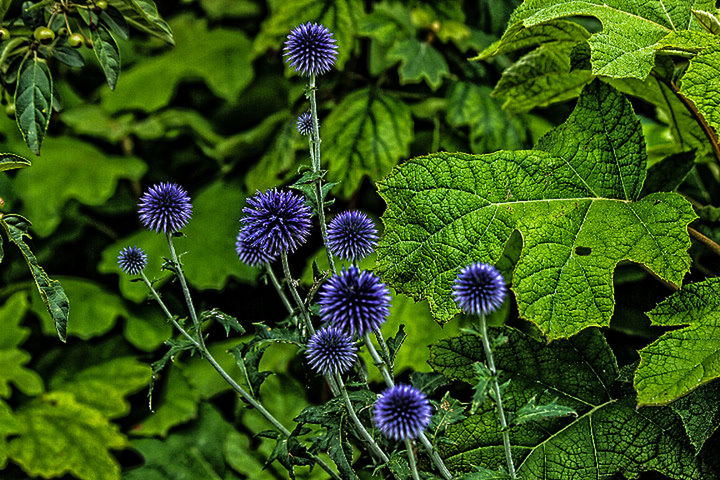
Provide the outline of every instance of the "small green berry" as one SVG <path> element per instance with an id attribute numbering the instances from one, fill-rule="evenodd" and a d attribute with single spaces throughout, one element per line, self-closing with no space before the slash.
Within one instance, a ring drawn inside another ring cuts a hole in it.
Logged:
<path id="1" fill-rule="evenodd" d="M 84 36 L 78 33 L 73 33 L 68 39 L 68 44 L 73 48 L 80 48 L 82 47 L 84 43 Z"/>
<path id="2" fill-rule="evenodd" d="M 1 29 L 0 27 L 0 41 L 6 40 L 9 39 L 11 34 L 7 28 L 2 27 Z"/>
<path id="3" fill-rule="evenodd" d="M 50 29 L 46 27 L 37 27 L 34 32 L 34 38 L 42 44 L 48 44 L 52 42 L 55 37 L 55 33 Z"/>
<path id="4" fill-rule="evenodd" d="M 11 103 L 5 107 L 5 112 L 8 117 L 12 119 L 16 118 L 15 117 L 16 109 L 15 104 Z"/>

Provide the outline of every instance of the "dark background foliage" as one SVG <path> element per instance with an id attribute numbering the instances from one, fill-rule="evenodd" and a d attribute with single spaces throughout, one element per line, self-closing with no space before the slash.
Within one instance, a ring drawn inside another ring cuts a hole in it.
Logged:
<path id="1" fill-rule="evenodd" d="M 146 187 L 161 180 L 182 183 L 194 200 L 194 218 L 177 243 L 198 305 L 223 309 L 251 332 L 254 321 L 272 324 L 285 316 L 282 306 L 258 272 L 237 262 L 233 244 L 246 194 L 291 180 L 309 160 L 306 140 L 295 131 L 294 119 L 306 109 L 303 81 L 286 69 L 281 56 L 282 41 L 292 27 L 304 20 L 320 21 L 336 33 L 340 48 L 339 68 L 320 79 L 318 90 L 324 154 L 338 198 L 330 211 L 360 207 L 377 219 L 385 208 L 373 185 L 399 160 L 440 150 L 480 153 L 530 147 L 539 136 L 567 117 L 572 101 L 520 114 L 507 113 L 489 94 L 512 59 L 502 56 L 487 64 L 466 60 L 499 38 L 517 1 L 284 1 L 188 0 L 157 2 L 174 33 L 175 47 L 133 30 L 130 41 L 119 41 L 123 67 L 115 92 L 109 90 L 90 50 L 82 49 L 88 65 L 78 70 L 51 63 L 63 109 L 52 118 L 42 152 L 31 168 L 0 177 L 0 194 L 9 210 L 20 212 L 33 222 L 31 244 L 48 273 L 62 281 L 72 304 L 67 345 L 60 344 L 19 254 L 8 248 L 1 267 L 0 362 L 8 365 L 0 371 L 0 396 L 19 419 L 39 418 L 36 432 L 18 437 L 0 427 L 0 466 L 8 451 L 10 459 L 0 476 L 9 479 L 47 475 L 89 479 L 138 478 L 285 478 L 284 469 L 277 464 L 262 468 L 273 444 L 252 435 L 267 428 L 263 419 L 243 405 L 203 360 L 180 354 L 158 380 L 153 396 L 154 415 L 148 409 L 149 364 L 163 356 L 171 330 L 145 294 L 144 287 L 121 274 L 114 261 L 122 246 L 138 244 L 150 254 L 149 276 L 158 280 L 170 308 L 182 312 L 179 288 L 162 269 L 163 238 L 141 230 L 136 213 L 137 198 Z M 644 314 L 670 291 L 634 265 L 622 265 L 616 273 L 616 314 L 608 334 L 621 365 L 636 361 L 636 350 L 659 336 Z M 272 345 L 260 365 L 275 373 L 260 390 L 265 404 L 287 423 L 305 406 L 328 399 L 320 379 L 310 376 L 294 345 Z M 427 345 L 458 332 L 459 319 L 441 328 L 432 320 L 426 306 L 397 295 L 386 333 L 395 334 L 400 322 L 407 324 L 408 339 L 398 359 L 398 371 L 429 371 Z M 310 281 L 309 258 L 322 259 L 318 234 L 290 260 L 294 269 Z M 32 156 L 10 119 L 0 118 L 3 151 Z M 213 352 L 237 375 L 232 358 L 223 352 L 240 342 L 217 327 L 210 331 Z M 649 144 L 663 136 L 653 108 L 638 102 Z M 495 320 L 518 324 L 512 305 Z M 83 429 L 70 428 L 77 416 L 90 419 Z"/>

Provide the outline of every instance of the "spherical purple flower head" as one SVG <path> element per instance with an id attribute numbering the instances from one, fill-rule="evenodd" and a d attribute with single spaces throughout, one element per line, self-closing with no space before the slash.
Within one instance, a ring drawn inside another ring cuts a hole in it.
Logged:
<path id="1" fill-rule="evenodd" d="M 306 356 L 311 367 L 316 372 L 322 374 L 342 374 L 348 371 L 354 363 L 357 357 L 357 348 L 350 337 L 340 329 L 332 326 L 321 329 L 310 338 L 307 345 Z"/>
<path id="2" fill-rule="evenodd" d="M 247 233 L 247 240 L 250 245 L 259 247 L 273 257 L 283 253 L 292 253 L 305 241 L 310 232 L 311 226 L 311 210 L 300 195 L 289 191 L 281 191 L 273 189 L 263 192 L 257 192 L 254 196 L 247 199 L 248 206 L 242 210 L 247 215 L 242 220 L 245 225 L 244 229 Z"/>
<path id="3" fill-rule="evenodd" d="M 354 260 L 364 258 L 373 252 L 378 240 L 377 231 L 374 224 L 364 213 L 357 211 L 347 211 L 338 215 L 329 223 L 327 228 L 328 238 L 328 247 L 333 255 L 343 259 Z"/>
<path id="4" fill-rule="evenodd" d="M 320 314 L 323 320 L 351 335 L 356 334 L 362 337 L 367 332 L 377 329 L 383 324 L 389 314 L 390 294 L 385 284 L 381 282 L 379 278 L 369 271 L 361 271 L 356 267 L 352 266 L 346 270 L 344 269 L 338 274 L 331 276 L 323 286 L 319 293 Z"/>
<path id="5" fill-rule="evenodd" d="M 312 115 L 311 112 L 305 112 L 298 117 L 297 122 L 297 129 L 300 134 L 304 136 L 310 135 L 312 133 L 313 127 Z"/>
<path id="6" fill-rule="evenodd" d="M 395 440 L 404 440 L 418 437 L 428 426 L 432 414 L 430 402 L 424 393 L 410 385 L 399 384 L 385 390 L 375 404 L 374 415 L 377 426 L 384 435 Z"/>
<path id="7" fill-rule="evenodd" d="M 297 27 L 290 32 L 285 43 L 284 56 L 291 67 L 303 76 L 321 75 L 332 69 L 336 62 L 338 48 L 332 33 L 323 25 L 308 22 Z"/>
<path id="8" fill-rule="evenodd" d="M 118 264 L 123 272 L 129 275 L 138 275 L 147 265 L 147 256 L 143 249 L 136 246 L 130 246 L 121 250 L 117 258 Z"/>
<path id="9" fill-rule="evenodd" d="M 455 280 L 453 288 L 453 296 L 456 303 L 462 311 L 469 314 L 482 315 L 496 311 L 502 304 L 505 298 L 507 290 L 503 277 L 492 264 L 474 263 L 462 269 Z"/>
<path id="10" fill-rule="evenodd" d="M 192 206 L 189 195 L 182 187 L 174 183 L 160 183 L 152 186 L 140 197 L 139 208 L 140 220 L 147 229 L 162 233 L 174 233 L 186 226 L 190 219 L 192 212 Z"/>
<path id="11" fill-rule="evenodd" d="M 270 254 L 260 246 L 256 245 L 252 245 L 248 239 L 248 234 L 246 229 L 241 229 L 238 234 L 235 245 L 237 254 L 240 260 L 251 267 L 269 263 L 275 260 L 275 256 Z"/>

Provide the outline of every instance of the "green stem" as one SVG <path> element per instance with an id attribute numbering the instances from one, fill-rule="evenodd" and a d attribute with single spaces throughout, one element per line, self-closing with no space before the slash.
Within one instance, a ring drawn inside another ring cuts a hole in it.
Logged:
<path id="1" fill-rule="evenodd" d="M 382 356 L 383 354 L 384 359 L 387 364 L 390 375 L 394 376 L 394 366 L 390 356 L 390 352 L 384 337 L 378 328 L 375 332 L 375 336 L 378 341 L 381 351 Z"/>
<path id="2" fill-rule="evenodd" d="M 390 374 L 387 365 L 377 351 L 372 343 L 369 333 L 366 333 L 364 337 L 365 344 L 375 364 L 381 372 L 387 386 L 390 387 L 394 386 L 393 378 Z M 452 475 L 435 449 L 425 434 L 421 433 L 418 438 L 426 450 L 432 461 L 443 477 L 447 480 L 452 480 Z M 382 336 L 382 333 L 378 330 L 375 335 Z"/>
<path id="3" fill-rule="evenodd" d="M 358 417 L 355 411 L 346 389 L 344 382 L 339 374 L 332 375 L 333 376 L 339 387 L 340 392 L 346 405 L 349 414 L 355 426 L 357 431 L 364 441 L 367 443 L 374 455 L 384 463 L 388 463 L 389 459 L 377 443 L 365 428 Z"/>
<path id="4" fill-rule="evenodd" d="M 295 286 L 295 282 L 292 277 L 290 270 L 286 251 L 281 254 L 281 261 L 283 270 L 287 284 L 293 298 L 297 304 L 302 314 L 306 324 L 307 329 L 310 335 L 314 334 L 315 330 L 312 324 L 310 315 Z"/>
<path id="5" fill-rule="evenodd" d="M 485 353 L 488 368 L 493 376 L 492 386 L 495 396 L 495 403 L 497 408 L 498 416 L 501 425 L 505 455 L 508 469 L 510 476 L 513 480 L 517 478 L 512 455 L 508 426 L 504 412 L 499 382 L 497 376 L 497 371 L 495 366 L 494 359 L 487 332 L 487 324 L 485 315 L 480 315 L 480 322 L 483 346 Z"/>
<path id="6" fill-rule="evenodd" d="M 189 313 L 197 334 L 198 343 L 206 350 L 200 324 L 197 316 L 186 280 L 180 262 L 176 253 L 172 239 L 172 233 L 167 233 L 166 236 L 171 257 L 175 267 L 177 276 L 180 282 Z"/>
<path id="7" fill-rule="evenodd" d="M 208 350 L 205 346 L 187 332 L 176 320 L 158 294 L 143 272 L 141 272 L 141 277 L 144 282 L 150 291 L 153 297 L 174 327 L 197 348 L 213 367 L 230 386 L 248 403 L 259 412 L 281 433 L 287 437 L 291 436 L 291 432 L 270 413 L 266 408 L 244 389 L 225 371 Z M 335 471 L 320 458 L 313 455 L 312 459 L 335 480 L 342 480 Z"/>
<path id="8" fill-rule="evenodd" d="M 325 245 L 330 268 L 334 274 L 336 269 L 332 254 L 328 248 L 328 239 L 327 228 L 324 209 L 324 200 L 322 190 L 322 180 L 319 174 L 321 170 L 321 150 L 320 146 L 321 142 L 319 131 L 319 122 L 317 110 L 316 91 L 316 76 L 311 74 L 308 85 L 310 107 L 311 105 L 312 127 L 310 149 L 313 171 L 316 175 L 315 184 L 315 193 L 320 227 L 324 245 Z"/>
<path id="9" fill-rule="evenodd" d="M 412 440 L 408 439 L 405 439 L 405 442 L 407 450 L 407 454 L 410 468 L 412 474 L 413 480 L 421 480 L 418 473 Z"/>
<path id="10" fill-rule="evenodd" d="M 265 264 L 267 274 L 281 299 L 286 309 L 291 316 L 294 314 L 294 310 L 290 302 L 282 288 L 270 264 Z"/>

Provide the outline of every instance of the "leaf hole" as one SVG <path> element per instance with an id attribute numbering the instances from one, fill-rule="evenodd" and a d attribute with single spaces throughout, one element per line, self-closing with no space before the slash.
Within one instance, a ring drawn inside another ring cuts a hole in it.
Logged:
<path id="1" fill-rule="evenodd" d="M 592 249 L 588 247 L 582 247 L 580 246 L 575 248 L 575 254 L 579 256 L 587 256 L 591 254 L 592 253 Z"/>

